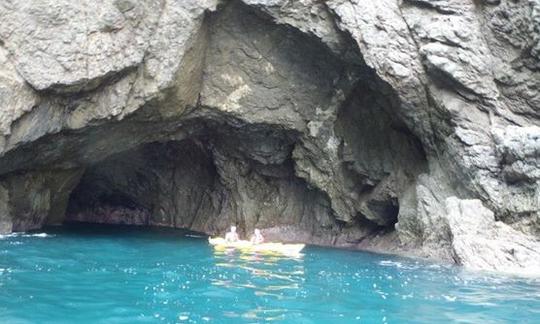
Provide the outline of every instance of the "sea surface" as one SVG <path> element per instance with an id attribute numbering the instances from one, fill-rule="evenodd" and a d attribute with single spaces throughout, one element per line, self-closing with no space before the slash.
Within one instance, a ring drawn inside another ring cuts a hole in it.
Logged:
<path id="1" fill-rule="evenodd" d="M 392 256 L 307 246 L 302 256 L 296 258 L 213 250 L 205 237 L 181 230 L 114 226 L 100 226 L 84 224 L 46 229 L 36 233 L 20 233 L 0 237 L 0 323 L 335 323 L 540 323 L 540 283 L 538 279 L 511 277 L 487 273 L 469 272 L 459 268 Z"/>

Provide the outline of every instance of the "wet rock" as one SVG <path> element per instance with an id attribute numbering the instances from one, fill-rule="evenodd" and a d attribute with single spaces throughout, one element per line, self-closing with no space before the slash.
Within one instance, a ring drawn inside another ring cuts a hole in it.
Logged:
<path id="1" fill-rule="evenodd" d="M 10 215 L 9 204 L 9 193 L 7 189 L 2 185 L 0 188 L 0 212 L 2 216 L 0 219 L 0 234 L 11 233 L 13 228 L 11 219 Z"/>

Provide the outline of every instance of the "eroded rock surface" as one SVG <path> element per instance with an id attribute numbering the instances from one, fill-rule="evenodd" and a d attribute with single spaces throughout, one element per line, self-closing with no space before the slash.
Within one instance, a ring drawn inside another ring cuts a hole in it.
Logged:
<path id="1" fill-rule="evenodd" d="M 27 230 L 66 220 L 184 227 L 212 234 L 220 234 L 232 223 L 237 223 L 243 235 L 258 227 L 271 239 L 411 254 L 449 261 L 480 269 L 539 273 L 537 250 L 540 231 L 539 151 L 540 63 L 540 3 L 536 1 L 431 1 L 423 0 L 345 1 L 218 0 L 81 2 L 34 0 L 28 2 L 6 1 L 0 2 L 0 181 L 0 232 Z"/>
<path id="2" fill-rule="evenodd" d="M 525 235 L 513 229 L 509 226 L 499 221 L 495 221 L 493 212 L 483 206 L 479 200 L 460 200 L 454 197 L 449 197 L 445 203 L 445 225 L 448 229 L 452 248 L 453 256 L 457 263 L 476 269 L 523 273 L 535 276 L 534 270 L 540 268 L 540 241 L 531 236 Z"/>
<path id="3" fill-rule="evenodd" d="M 142 1 L 118 0 L 101 2 L 89 1 L 74 2 L 70 1 L 57 1 L 53 3 L 38 0 L 34 1 L 18 2 L 4 1 L 0 8 L 0 15 L 3 16 L 0 36 L 9 52 L 17 69 L 29 84 L 37 90 L 53 89 L 71 92 L 94 88 L 106 77 L 141 64 L 150 39 L 155 30 L 161 13 L 162 5 L 161 1 Z"/>

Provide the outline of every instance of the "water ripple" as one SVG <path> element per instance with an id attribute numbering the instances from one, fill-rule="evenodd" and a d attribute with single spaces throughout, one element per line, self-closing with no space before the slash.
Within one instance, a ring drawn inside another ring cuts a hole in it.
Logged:
<path id="1" fill-rule="evenodd" d="M 416 322 L 420 323 L 451 322 L 484 323 L 531 322 L 540 317 L 540 282 L 536 280 L 470 272 L 454 267 L 365 253 L 308 247 L 303 255 L 296 258 L 234 251 L 216 251 L 202 239 L 180 231 L 107 227 L 103 228 L 80 228 L 69 231 L 58 229 L 48 233 L 5 235 L 0 241 L 0 318 L 7 323 L 156 323 L 249 323 L 258 322 L 331 323 L 371 322 L 382 323 Z"/>

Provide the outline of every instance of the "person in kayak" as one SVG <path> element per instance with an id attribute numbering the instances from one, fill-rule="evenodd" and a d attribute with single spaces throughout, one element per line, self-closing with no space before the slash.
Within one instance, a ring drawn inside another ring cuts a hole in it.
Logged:
<path id="1" fill-rule="evenodd" d="M 232 225 L 230 229 L 230 232 L 227 232 L 225 236 L 225 241 L 228 242 L 235 242 L 239 241 L 239 237 L 236 231 L 236 226 Z"/>
<path id="2" fill-rule="evenodd" d="M 260 230 L 256 228 L 254 231 L 254 235 L 251 237 L 250 242 L 253 244 L 260 244 L 264 242 L 264 238 Z"/>

